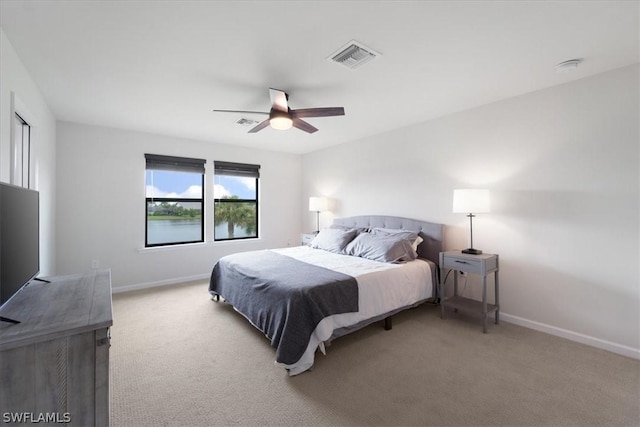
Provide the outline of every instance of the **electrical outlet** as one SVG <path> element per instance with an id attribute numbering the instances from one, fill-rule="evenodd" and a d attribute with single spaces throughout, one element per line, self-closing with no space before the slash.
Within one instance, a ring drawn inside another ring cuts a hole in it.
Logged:
<path id="1" fill-rule="evenodd" d="M 99 261 L 95 259 L 91 261 L 91 268 L 94 269 L 98 269 L 99 267 Z"/>

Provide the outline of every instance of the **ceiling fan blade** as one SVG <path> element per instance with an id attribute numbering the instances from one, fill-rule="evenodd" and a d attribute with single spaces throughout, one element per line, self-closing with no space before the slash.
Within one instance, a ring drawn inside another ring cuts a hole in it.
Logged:
<path id="1" fill-rule="evenodd" d="M 217 112 L 231 113 L 250 114 L 258 114 L 267 115 L 270 113 L 268 112 L 253 111 L 233 110 L 219 110 L 215 109 L 212 111 Z"/>
<path id="2" fill-rule="evenodd" d="M 269 91 L 273 110 L 274 109 L 285 112 L 288 112 L 288 101 L 287 103 L 288 95 L 284 91 L 276 89 L 270 88 Z"/>
<path id="3" fill-rule="evenodd" d="M 343 107 L 327 107 L 325 108 L 311 108 L 303 109 L 291 110 L 291 116 L 301 118 L 314 117 L 342 116 L 346 113 L 345 112 Z"/>
<path id="4" fill-rule="evenodd" d="M 263 129 L 268 126 L 269 126 L 270 122 L 269 119 L 266 119 L 248 131 L 248 133 L 255 133 Z"/>
<path id="5" fill-rule="evenodd" d="M 293 118 L 292 126 L 304 131 L 308 133 L 313 133 L 317 131 L 319 130 L 307 122 L 304 121 L 298 118 Z"/>

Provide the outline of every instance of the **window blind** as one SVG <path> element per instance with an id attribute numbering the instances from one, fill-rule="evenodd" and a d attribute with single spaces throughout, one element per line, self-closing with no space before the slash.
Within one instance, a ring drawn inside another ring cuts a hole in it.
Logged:
<path id="1" fill-rule="evenodd" d="M 168 156 L 152 154 L 145 154 L 146 164 L 146 170 L 158 170 L 184 172 L 191 172 L 205 174 L 205 166 L 206 160 L 204 159 L 191 158 Z"/>
<path id="2" fill-rule="evenodd" d="M 255 165 L 249 164 L 228 162 L 222 161 L 214 161 L 214 168 L 215 174 L 222 175 L 259 178 L 260 176 L 260 165 Z"/>

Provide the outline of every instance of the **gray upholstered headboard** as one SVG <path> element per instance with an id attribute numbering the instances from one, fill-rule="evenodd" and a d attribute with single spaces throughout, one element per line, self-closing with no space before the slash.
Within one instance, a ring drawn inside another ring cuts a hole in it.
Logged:
<path id="1" fill-rule="evenodd" d="M 400 217 L 376 215 L 368 215 L 366 216 L 358 216 L 334 219 L 334 224 L 355 228 L 370 228 L 377 227 L 395 229 L 403 229 L 417 232 L 424 240 L 418 247 L 418 253 L 419 257 L 428 259 L 438 265 L 439 263 L 439 253 L 443 250 L 444 229 L 444 225 Z"/>

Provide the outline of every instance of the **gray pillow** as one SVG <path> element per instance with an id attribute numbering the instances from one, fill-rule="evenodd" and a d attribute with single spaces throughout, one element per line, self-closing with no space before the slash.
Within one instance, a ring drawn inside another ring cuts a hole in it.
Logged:
<path id="1" fill-rule="evenodd" d="M 346 246 L 345 253 L 352 256 L 356 256 L 382 262 L 400 263 L 412 260 L 416 258 L 410 242 L 405 238 L 393 235 L 388 235 L 368 233 L 361 233 Z"/>
<path id="2" fill-rule="evenodd" d="M 418 237 L 418 233 L 412 231 L 406 230 L 394 229 L 378 228 L 374 228 L 370 230 L 372 234 L 378 234 L 387 236 L 391 235 L 403 238 L 409 240 L 413 243 Z"/>
<path id="3" fill-rule="evenodd" d="M 366 232 L 369 230 L 367 228 L 357 227 L 349 227 L 337 224 L 332 224 L 328 227 L 331 229 L 339 229 L 347 231 L 350 230 L 356 230 L 357 233 Z"/>
<path id="4" fill-rule="evenodd" d="M 371 231 L 372 234 L 376 234 L 383 235 L 387 236 L 392 235 L 396 237 L 406 239 L 410 243 L 413 250 L 413 259 L 417 258 L 417 248 L 419 244 L 424 240 L 419 236 L 417 232 L 407 230 L 395 229 L 377 228 L 373 228 Z"/>
<path id="5" fill-rule="evenodd" d="M 348 230 L 327 228 L 320 231 L 318 235 L 314 238 L 310 244 L 311 247 L 337 253 L 342 253 L 345 247 L 357 234 L 357 230 L 353 229 Z"/>

